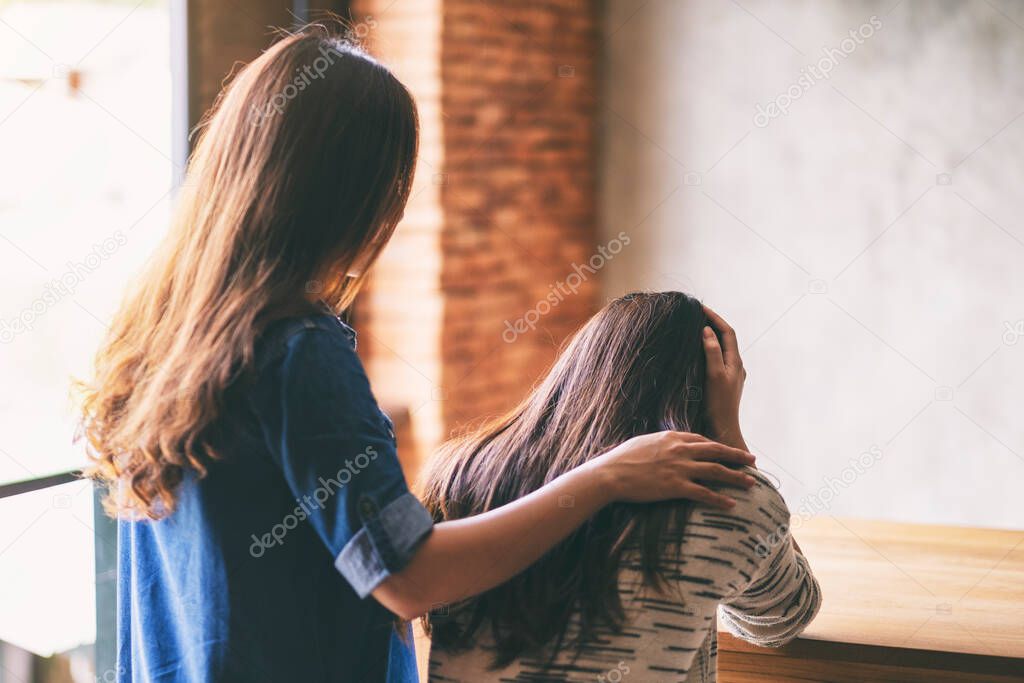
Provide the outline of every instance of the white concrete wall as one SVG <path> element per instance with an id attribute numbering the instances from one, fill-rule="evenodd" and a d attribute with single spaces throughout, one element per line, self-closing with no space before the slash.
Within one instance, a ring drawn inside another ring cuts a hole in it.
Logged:
<path id="1" fill-rule="evenodd" d="M 923 522 L 1024 528 L 1024 412 L 1020 395 L 1024 371 L 1024 66 L 1024 4 L 1009 2 L 725 0 L 609 0 L 606 4 L 602 209 L 605 238 L 625 229 L 633 241 L 603 272 L 608 297 L 637 289 L 681 289 L 695 293 L 728 317 L 738 330 L 749 374 L 742 416 L 749 441 L 765 469 L 778 476 L 795 515 L 819 505 L 822 513 Z M 754 122 L 756 112 L 794 85 L 800 92 L 784 116 Z M 837 48 L 829 78 L 801 70 L 825 57 L 824 48 Z M 849 463 L 873 448 L 858 471 Z M 842 42 L 860 28 L 871 37 Z"/>

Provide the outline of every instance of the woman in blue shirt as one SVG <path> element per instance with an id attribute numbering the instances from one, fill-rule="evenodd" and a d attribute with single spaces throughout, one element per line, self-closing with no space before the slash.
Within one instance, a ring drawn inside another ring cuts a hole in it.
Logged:
<path id="1" fill-rule="evenodd" d="M 334 315 L 346 308 L 400 219 L 412 186 L 418 134 L 414 100 L 389 71 L 361 51 L 316 27 L 285 37 L 238 74 L 223 94 L 194 151 L 171 231 L 137 284 L 130 290 L 96 359 L 94 379 L 84 386 L 83 427 L 93 461 L 92 476 L 109 485 L 108 510 L 119 518 L 118 669 L 121 681 L 416 681 L 416 669 L 408 629 L 397 622 L 494 587 L 528 566 L 598 510 L 612 501 L 648 501 L 684 496 L 728 508 L 732 501 L 696 481 L 751 486 L 748 476 L 721 464 L 749 464 L 751 455 L 693 434 L 669 432 L 633 438 L 513 503 L 467 519 L 436 524 L 408 489 L 397 459 L 392 425 L 377 404 L 355 350 L 355 333 Z"/>

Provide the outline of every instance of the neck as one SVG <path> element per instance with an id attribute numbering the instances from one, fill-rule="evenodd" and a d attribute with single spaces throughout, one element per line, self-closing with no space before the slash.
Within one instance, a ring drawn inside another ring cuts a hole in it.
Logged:
<path id="1" fill-rule="evenodd" d="M 265 314 L 265 318 L 268 323 L 279 319 L 317 314 L 325 312 L 323 306 L 319 304 L 308 300 L 304 298 L 293 300 L 280 302 L 269 307 Z"/>

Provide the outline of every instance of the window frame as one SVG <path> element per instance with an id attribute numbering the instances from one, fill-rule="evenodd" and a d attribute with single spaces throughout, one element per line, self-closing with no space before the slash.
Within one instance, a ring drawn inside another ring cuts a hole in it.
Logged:
<path id="1" fill-rule="evenodd" d="M 204 75 L 192 73 L 201 66 L 193 54 L 193 31 L 197 30 L 190 20 L 189 8 L 201 0 L 169 0 L 171 86 L 172 170 L 172 194 L 176 192 L 184 181 L 192 141 L 190 133 L 197 122 L 194 112 L 200 101 L 197 85 Z M 96 634 L 94 646 L 95 680 L 106 681 L 121 679 L 117 667 L 117 600 L 118 522 L 105 513 L 102 503 L 105 492 L 103 487 L 94 482 L 92 486 L 94 527 L 95 613 Z M 28 479 L 0 483 L 0 500 L 36 492 L 82 480 L 85 475 L 81 469 L 70 469 L 64 471 Z M 296 27 L 309 21 L 312 12 L 326 10 L 340 14 L 349 14 L 349 2 L 342 0 L 309 1 L 305 0 L 286 0 L 280 4 L 289 9 Z"/>
<path id="2" fill-rule="evenodd" d="M 105 490 L 94 482 L 92 487 L 95 588 L 95 611 L 94 672 L 96 680 L 107 681 L 120 679 L 117 662 L 117 521 L 106 514 L 102 504 Z M 171 0 L 168 4 L 170 29 L 172 158 L 173 162 L 172 192 L 176 192 L 184 180 L 184 170 L 190 150 L 189 131 L 191 127 L 189 119 L 190 90 L 189 75 L 189 39 L 188 6 L 193 0 Z M 81 469 L 71 469 L 28 479 L 0 482 L 0 500 L 33 493 L 82 480 L 85 475 Z"/>

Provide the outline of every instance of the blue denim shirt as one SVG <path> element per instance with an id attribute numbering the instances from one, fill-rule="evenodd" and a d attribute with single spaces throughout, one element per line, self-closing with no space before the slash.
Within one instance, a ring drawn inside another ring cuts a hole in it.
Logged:
<path id="1" fill-rule="evenodd" d="M 123 521 L 119 523 L 118 626 L 118 677 L 120 681 L 201 682 L 369 681 L 414 682 L 418 677 L 410 632 L 397 633 L 393 616 L 368 594 L 387 577 L 404 567 L 433 526 L 430 516 L 408 489 L 396 456 L 392 423 L 378 407 L 355 350 L 355 333 L 332 315 L 320 315 L 277 322 L 263 336 L 257 346 L 256 371 L 229 399 L 215 439 L 224 457 L 212 463 L 206 476 L 186 475 L 173 514 L 160 521 Z"/>

